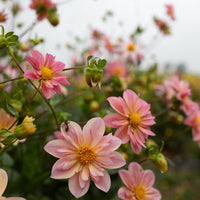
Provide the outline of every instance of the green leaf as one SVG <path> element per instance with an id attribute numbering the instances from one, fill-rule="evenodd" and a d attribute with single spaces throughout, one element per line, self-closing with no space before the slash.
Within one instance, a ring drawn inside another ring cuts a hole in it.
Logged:
<path id="1" fill-rule="evenodd" d="M 6 102 L 6 108 L 9 113 L 17 117 L 19 116 L 17 115 L 19 115 L 17 111 L 13 106 Z"/>
<path id="2" fill-rule="evenodd" d="M 18 36 L 17 35 L 13 35 L 9 37 L 8 40 L 9 42 L 13 42 L 18 40 Z"/>
<path id="3" fill-rule="evenodd" d="M 6 33 L 5 37 L 7 38 L 11 36 L 11 34 L 12 36 L 14 32 L 10 32 Z"/>
<path id="4" fill-rule="evenodd" d="M 7 137 L 13 135 L 13 132 L 9 131 L 3 131 L 1 132 L 0 133 L 0 137 Z"/>

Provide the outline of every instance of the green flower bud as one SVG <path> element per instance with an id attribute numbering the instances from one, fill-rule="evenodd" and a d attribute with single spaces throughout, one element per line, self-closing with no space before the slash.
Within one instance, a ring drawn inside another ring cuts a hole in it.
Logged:
<path id="1" fill-rule="evenodd" d="M 166 160 L 163 154 L 161 153 L 159 153 L 152 156 L 152 161 L 155 166 L 162 172 L 166 172 L 168 169 L 168 165 Z"/>
<path id="2" fill-rule="evenodd" d="M 57 13 L 50 13 L 48 17 L 48 19 L 51 24 L 51 25 L 56 26 L 59 24 L 59 17 Z"/>
<path id="3" fill-rule="evenodd" d="M 99 88 L 101 86 L 101 82 L 103 77 L 103 71 L 102 69 L 92 68 L 87 68 L 85 72 L 85 76 L 87 84 L 92 88 L 97 86 L 98 84 Z"/>
<path id="4" fill-rule="evenodd" d="M 33 117 L 30 117 L 26 116 L 21 124 L 16 127 L 14 131 L 14 133 L 15 137 L 19 139 L 23 139 L 35 133 L 36 129 L 36 127 L 33 123 L 34 119 L 35 120 Z"/>

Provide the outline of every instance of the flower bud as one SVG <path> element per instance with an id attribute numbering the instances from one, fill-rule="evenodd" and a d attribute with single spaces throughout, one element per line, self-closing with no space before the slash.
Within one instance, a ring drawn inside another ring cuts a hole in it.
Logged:
<path id="1" fill-rule="evenodd" d="M 92 68 L 87 68 L 85 74 L 86 81 L 88 85 L 92 88 L 97 86 L 98 84 L 99 88 L 101 86 L 101 82 L 103 77 L 103 71 L 102 69 Z"/>
<path id="2" fill-rule="evenodd" d="M 50 13 L 48 17 L 48 19 L 51 24 L 51 25 L 56 26 L 59 24 L 59 17 L 57 13 Z"/>
<path id="3" fill-rule="evenodd" d="M 166 160 L 163 154 L 161 153 L 159 153 L 152 156 L 152 161 L 155 166 L 162 172 L 166 172 L 168 169 L 168 165 Z"/>
<path id="4" fill-rule="evenodd" d="M 90 104 L 90 109 L 93 111 L 97 111 L 99 108 L 99 103 L 96 101 L 92 101 Z"/>
<path id="5" fill-rule="evenodd" d="M 35 133 L 36 129 L 36 127 L 33 123 L 34 120 L 36 120 L 32 117 L 30 117 L 26 116 L 21 124 L 16 127 L 14 131 L 15 137 L 19 139 L 23 139 Z"/>

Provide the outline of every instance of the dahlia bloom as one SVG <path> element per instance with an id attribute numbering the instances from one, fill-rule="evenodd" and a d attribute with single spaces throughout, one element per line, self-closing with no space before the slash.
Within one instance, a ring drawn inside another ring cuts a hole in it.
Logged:
<path id="1" fill-rule="evenodd" d="M 4 109 L 0 109 L 0 132 L 2 128 L 6 128 L 7 129 L 11 127 L 11 125 L 15 122 L 16 118 L 9 115 Z M 14 131 L 16 125 L 14 125 L 10 130 L 10 131 Z M 6 138 L 4 137 L 0 137 L 0 141 L 4 140 Z"/>
<path id="2" fill-rule="evenodd" d="M 127 143 L 130 139 L 131 146 L 134 152 L 136 153 L 140 153 L 142 146 L 145 147 L 145 139 L 147 139 L 149 134 L 150 135 L 155 136 L 155 134 L 151 131 L 149 126 L 155 124 L 154 119 L 155 118 L 151 115 L 150 108 L 150 104 L 148 104 L 143 100 L 139 98 L 139 95 L 135 95 L 137 94 L 131 90 L 127 89 L 128 90 L 125 90 L 123 94 L 123 98 L 119 97 L 110 97 L 107 99 L 109 102 L 112 108 L 116 110 L 119 113 L 113 113 L 109 114 L 104 117 L 104 121 L 107 126 L 115 128 L 118 128 L 116 132 L 115 131 L 115 136 L 116 136 L 121 139 L 123 145 L 124 144 Z"/>
<path id="3" fill-rule="evenodd" d="M 62 137 L 58 131 L 56 134 L 59 139 L 54 140 L 49 142 L 44 148 L 47 152 L 60 159 L 54 164 L 52 171 L 51 178 L 58 179 L 65 179 L 69 178 L 68 184 L 70 192 L 77 198 L 81 197 L 88 191 L 90 183 L 90 177 L 95 182 L 96 187 L 106 192 L 109 190 L 111 183 L 110 177 L 108 173 L 104 168 L 114 169 L 121 167 L 125 165 L 125 161 L 122 155 L 115 151 L 121 144 L 121 140 L 111 134 L 104 136 L 105 129 L 105 125 L 102 119 L 97 117 L 89 120 L 82 130 L 80 126 L 76 123 L 68 120 L 67 126 L 64 121 L 61 126 Z"/>
<path id="4" fill-rule="evenodd" d="M 158 85 L 156 86 L 157 94 L 161 96 L 164 95 L 166 96 L 166 99 L 169 104 L 174 96 L 175 97 L 180 101 L 183 101 L 189 97 L 191 93 L 191 91 L 188 83 L 180 79 L 178 75 L 177 76 L 176 74 L 171 77 L 168 78 L 163 81 L 162 85 Z"/>
<path id="5" fill-rule="evenodd" d="M 4 171 L 6 170 L 0 169 L 0 200 L 25 200 L 24 198 L 18 197 L 11 197 L 7 198 L 2 196 L 3 192 L 4 192 L 7 185 L 8 179 L 7 173 Z"/>
<path id="6" fill-rule="evenodd" d="M 173 5 L 167 4 L 166 6 L 165 4 L 167 14 L 174 22 L 175 20 L 174 8 Z"/>
<path id="7" fill-rule="evenodd" d="M 63 71 L 65 64 L 61 62 L 57 61 L 55 61 L 55 56 L 49 55 L 51 54 L 46 54 L 45 59 L 41 53 L 35 50 L 31 50 L 31 53 L 32 57 L 26 57 L 26 60 L 32 65 L 34 69 L 30 69 L 26 71 L 25 70 L 24 76 L 25 78 L 32 79 L 36 79 L 41 80 L 41 87 L 44 94 L 48 99 L 52 97 L 53 96 L 55 92 L 59 94 L 61 93 L 61 89 L 60 84 L 63 85 L 70 85 L 65 76 L 58 74 L 58 73 Z"/>
<path id="8" fill-rule="evenodd" d="M 125 66 L 120 62 L 112 61 L 114 62 L 109 62 L 106 67 L 105 70 L 106 70 L 106 74 L 107 78 L 111 78 L 114 74 L 115 75 L 119 77 L 126 77 L 127 73 L 127 67 Z"/>
<path id="9" fill-rule="evenodd" d="M 150 170 L 143 170 L 141 166 L 137 163 L 133 162 L 129 164 L 128 170 L 119 170 L 119 174 L 121 179 L 122 180 L 126 187 L 121 187 L 118 192 L 118 196 L 120 199 L 127 200 L 160 200 L 161 196 L 160 192 L 156 189 L 152 187 L 155 181 L 155 177 L 154 173 Z"/>
<path id="10" fill-rule="evenodd" d="M 29 7 L 32 9 L 36 10 L 36 12 L 38 16 L 38 20 L 40 21 L 46 18 L 48 18 L 49 14 L 49 12 L 47 11 L 54 9 L 56 6 L 57 5 L 50 0 L 32 0 L 32 1 Z"/>

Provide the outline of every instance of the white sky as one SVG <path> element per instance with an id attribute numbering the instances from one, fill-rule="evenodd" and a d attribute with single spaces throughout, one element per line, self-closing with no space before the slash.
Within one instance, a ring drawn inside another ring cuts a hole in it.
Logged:
<path id="1" fill-rule="evenodd" d="M 175 8 L 176 20 L 173 24 L 172 29 L 172 35 L 168 37 L 160 37 L 150 50 L 149 55 L 155 54 L 157 60 L 161 65 L 169 62 L 170 63 L 175 64 L 185 63 L 189 71 L 200 73 L 200 4 L 200 0 L 120 0 L 54 0 L 54 2 L 58 2 L 69 1 L 58 6 L 58 12 L 60 15 L 60 23 L 57 27 L 53 28 L 46 20 L 38 24 L 34 30 L 38 35 L 46 38 L 46 44 L 40 47 L 40 50 L 44 53 L 48 52 L 56 56 L 56 60 L 60 60 L 69 65 L 69 57 L 68 52 L 64 46 L 66 42 L 70 42 L 69 34 L 72 33 L 81 37 L 87 36 L 88 25 L 92 25 L 92 27 L 97 28 L 107 33 L 111 37 L 126 36 L 133 31 L 137 24 L 139 24 L 147 30 L 142 40 L 148 44 L 156 33 L 156 28 L 152 22 L 152 18 L 154 15 L 166 19 L 164 4 L 172 4 Z M 30 0 L 17 0 L 22 3 L 24 10 L 16 21 L 26 21 L 26 26 L 32 23 L 36 17 L 35 12 L 29 9 Z M 101 17 L 109 10 L 113 11 L 114 15 L 114 18 L 106 24 L 102 23 Z M 119 20 L 123 22 L 123 26 L 121 28 L 118 24 Z M 54 48 L 58 44 L 62 45 L 60 49 Z"/>

